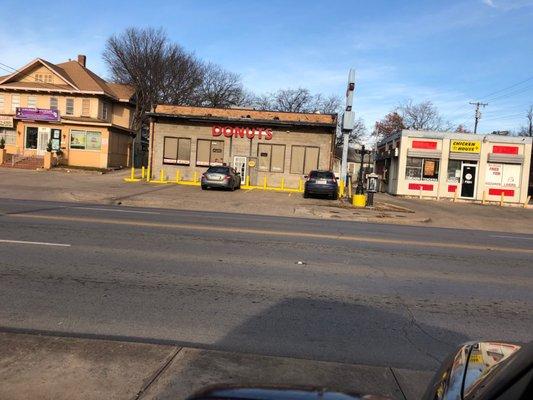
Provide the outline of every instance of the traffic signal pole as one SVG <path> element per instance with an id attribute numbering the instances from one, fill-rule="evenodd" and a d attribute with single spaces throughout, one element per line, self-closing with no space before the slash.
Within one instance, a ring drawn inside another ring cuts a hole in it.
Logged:
<path id="1" fill-rule="evenodd" d="M 347 163 L 350 133 L 353 131 L 355 121 L 354 112 L 352 111 L 353 101 L 353 97 L 355 89 L 355 69 L 350 69 L 349 73 L 347 90 L 346 91 L 346 107 L 343 115 L 342 122 L 343 147 L 341 165 L 341 178 L 345 185 L 348 183 L 347 176 Z"/>

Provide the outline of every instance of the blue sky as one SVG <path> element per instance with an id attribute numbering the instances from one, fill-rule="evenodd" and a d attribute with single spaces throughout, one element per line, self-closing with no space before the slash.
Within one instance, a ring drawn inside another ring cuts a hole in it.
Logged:
<path id="1" fill-rule="evenodd" d="M 80 54 L 87 54 L 89 68 L 105 77 L 108 73 L 101 57 L 106 37 L 130 26 L 163 27 L 174 41 L 206 60 L 216 62 L 241 75 L 246 86 L 257 93 L 290 87 L 306 87 L 315 92 L 343 95 L 350 66 L 357 70 L 355 109 L 369 127 L 401 101 L 409 99 L 417 102 L 431 99 L 446 119 L 473 127 L 473 109 L 467 102 L 475 100 L 487 101 L 489 105 L 483 112 L 479 132 L 513 129 L 526 123 L 525 114 L 533 98 L 533 0 L 397 1 L 123 1 L 55 1 L 52 6 L 43 6 L 43 2 L 1 0 L 4 16 L 15 15 L 16 26 L 4 19 L 0 27 L 0 62 L 18 68 L 34 58 L 41 57 L 53 62 L 61 62 Z M 496 94 L 490 94 L 530 78 L 532 79 Z"/>

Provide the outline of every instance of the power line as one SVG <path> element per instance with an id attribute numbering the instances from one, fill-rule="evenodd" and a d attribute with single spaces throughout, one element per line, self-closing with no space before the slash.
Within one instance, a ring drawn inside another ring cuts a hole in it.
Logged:
<path id="1" fill-rule="evenodd" d="M 533 88 L 533 86 L 528 86 L 524 88 L 523 88 L 498 96 L 495 97 L 487 100 L 492 102 L 496 100 L 501 99 L 518 94 L 525 92 Z"/>

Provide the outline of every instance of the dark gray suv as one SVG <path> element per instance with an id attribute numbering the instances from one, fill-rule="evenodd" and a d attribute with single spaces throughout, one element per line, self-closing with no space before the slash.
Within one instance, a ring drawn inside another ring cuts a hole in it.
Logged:
<path id="1" fill-rule="evenodd" d="M 307 177 L 306 175 L 307 181 L 306 179 L 303 197 L 306 198 L 312 195 L 326 195 L 336 200 L 338 197 L 338 184 L 333 171 L 312 170 Z"/>

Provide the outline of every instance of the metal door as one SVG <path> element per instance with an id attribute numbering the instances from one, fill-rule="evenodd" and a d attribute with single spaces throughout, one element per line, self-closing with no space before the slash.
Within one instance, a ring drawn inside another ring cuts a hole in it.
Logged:
<path id="1" fill-rule="evenodd" d="M 39 128 L 38 134 L 37 147 L 37 155 L 44 155 L 46 151 L 48 143 L 50 139 L 50 129 L 48 128 Z"/>
<path id="2" fill-rule="evenodd" d="M 477 165 L 467 164 L 462 164 L 461 183 L 461 197 L 470 198 L 475 198 L 475 186 Z"/>
<path id="3" fill-rule="evenodd" d="M 236 171 L 240 173 L 242 186 L 243 184 L 244 186 L 247 182 L 247 169 L 248 171 L 247 164 L 247 157 L 243 156 L 234 156 L 234 160 L 233 165 Z"/>

